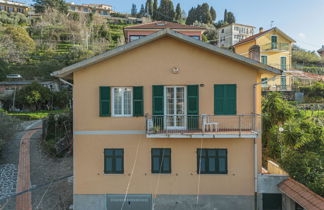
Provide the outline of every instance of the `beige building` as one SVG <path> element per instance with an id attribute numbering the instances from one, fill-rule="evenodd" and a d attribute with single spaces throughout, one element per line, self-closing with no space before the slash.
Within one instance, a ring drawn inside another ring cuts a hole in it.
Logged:
<path id="1" fill-rule="evenodd" d="M 218 47 L 226 48 L 230 48 L 231 47 L 242 40 L 253 35 L 254 33 L 255 27 L 247 25 L 232 23 L 234 24 L 229 24 L 217 29 L 217 38 L 216 42 Z"/>
<path id="2" fill-rule="evenodd" d="M 111 5 L 95 4 L 81 4 L 67 3 L 69 10 L 70 11 L 84 13 L 95 13 L 104 16 L 108 16 L 112 13 L 115 13 L 112 11 L 112 7 Z"/>
<path id="3" fill-rule="evenodd" d="M 26 4 L 14 1 L 0 0 L 0 11 L 15 12 L 17 12 L 27 14 L 29 10 L 29 6 Z"/>
<path id="4" fill-rule="evenodd" d="M 156 209 L 198 209 L 247 210 L 256 209 L 257 177 L 261 170 L 261 123 L 259 114 L 261 113 L 261 74 L 281 74 L 279 70 L 192 38 L 169 29 L 165 29 L 102 54 L 52 73 L 52 76 L 73 81 L 74 149 L 74 209 L 137 209 L 141 210 Z"/>

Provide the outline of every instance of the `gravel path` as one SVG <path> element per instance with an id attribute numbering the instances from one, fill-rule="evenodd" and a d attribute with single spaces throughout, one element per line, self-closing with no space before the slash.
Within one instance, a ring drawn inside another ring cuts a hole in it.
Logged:
<path id="1" fill-rule="evenodd" d="M 48 155 L 44 153 L 41 147 L 41 132 L 37 132 L 30 138 L 30 171 L 31 187 L 42 185 L 64 176 L 71 175 L 73 171 L 72 157 L 66 157 L 57 159 L 49 157 Z M 32 209 L 43 210 L 54 210 L 67 209 L 72 203 L 72 179 L 66 179 L 49 185 L 44 186 L 32 191 L 31 195 L 32 203 Z M 6 195 L 16 192 L 17 168 L 19 157 L 20 142 L 22 137 L 27 131 L 21 131 L 16 134 L 14 138 L 6 143 L 2 158 L 0 156 L 0 197 Z M 12 210 L 16 209 L 16 198 L 15 197 L 4 201 L 0 201 L 0 209 L 7 210 Z M 26 127 L 35 122 L 25 122 L 22 127 Z"/>
<path id="2" fill-rule="evenodd" d="M 0 200 L 16 193 L 16 189 L 17 173 L 17 168 L 15 164 L 3 164 L 5 165 L 0 165 Z"/>
<path id="3" fill-rule="evenodd" d="M 41 141 L 37 140 L 41 138 L 41 134 L 39 132 L 32 137 L 36 140 L 31 140 L 31 148 L 30 152 L 31 164 L 31 182 L 33 186 L 51 182 L 56 179 L 70 175 L 73 173 L 72 157 L 56 158 L 49 157 L 47 154 L 45 154 L 41 147 Z M 32 203 L 33 209 L 50 210 L 54 210 L 67 209 L 72 203 L 73 183 L 66 179 L 61 181 L 42 187 L 32 192 Z"/>

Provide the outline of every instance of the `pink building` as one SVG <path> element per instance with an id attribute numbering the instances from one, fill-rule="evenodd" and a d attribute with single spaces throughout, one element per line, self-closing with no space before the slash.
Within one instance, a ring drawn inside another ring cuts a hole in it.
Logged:
<path id="1" fill-rule="evenodd" d="M 126 27 L 124 28 L 124 32 L 125 38 L 127 43 L 141 38 L 154 33 L 161 30 L 168 28 L 185 35 L 189 36 L 198 40 L 202 40 L 202 35 L 206 28 L 188 25 L 184 25 L 182 24 L 164 21 L 156 21 L 150 23 L 131 26 Z"/>

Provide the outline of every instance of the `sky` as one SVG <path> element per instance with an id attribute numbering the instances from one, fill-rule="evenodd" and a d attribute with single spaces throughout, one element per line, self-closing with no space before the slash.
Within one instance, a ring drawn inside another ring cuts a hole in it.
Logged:
<path id="1" fill-rule="evenodd" d="M 297 45 L 308 50 L 319 50 L 324 43 L 324 0 L 243 0 L 173 0 L 174 4 L 180 3 L 181 6 L 187 13 L 190 8 L 199 4 L 206 2 L 215 8 L 217 13 L 217 21 L 223 19 L 224 10 L 226 9 L 233 12 L 236 18 L 236 22 L 242 24 L 252 25 L 256 27 L 258 32 L 259 27 L 266 29 L 271 28 L 271 22 L 273 21 L 272 26 L 276 26 L 295 40 Z M 146 0 L 67 0 L 67 2 L 82 3 L 87 3 L 108 4 L 113 6 L 113 10 L 125 13 L 130 13 L 132 3 L 136 4 L 139 10 L 141 4 L 145 4 Z M 20 2 L 33 3 L 33 0 L 20 0 Z"/>

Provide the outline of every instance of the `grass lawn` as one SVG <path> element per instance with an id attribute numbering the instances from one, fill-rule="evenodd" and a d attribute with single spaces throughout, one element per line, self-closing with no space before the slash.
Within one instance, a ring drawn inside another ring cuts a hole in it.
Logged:
<path id="1" fill-rule="evenodd" d="M 33 120 L 41 119 L 46 117 L 50 114 L 56 114 L 65 112 L 68 110 L 54 110 L 50 111 L 45 111 L 31 112 L 27 112 L 11 113 L 7 113 L 8 115 L 13 116 L 21 117 L 25 117 L 29 118 Z"/>

